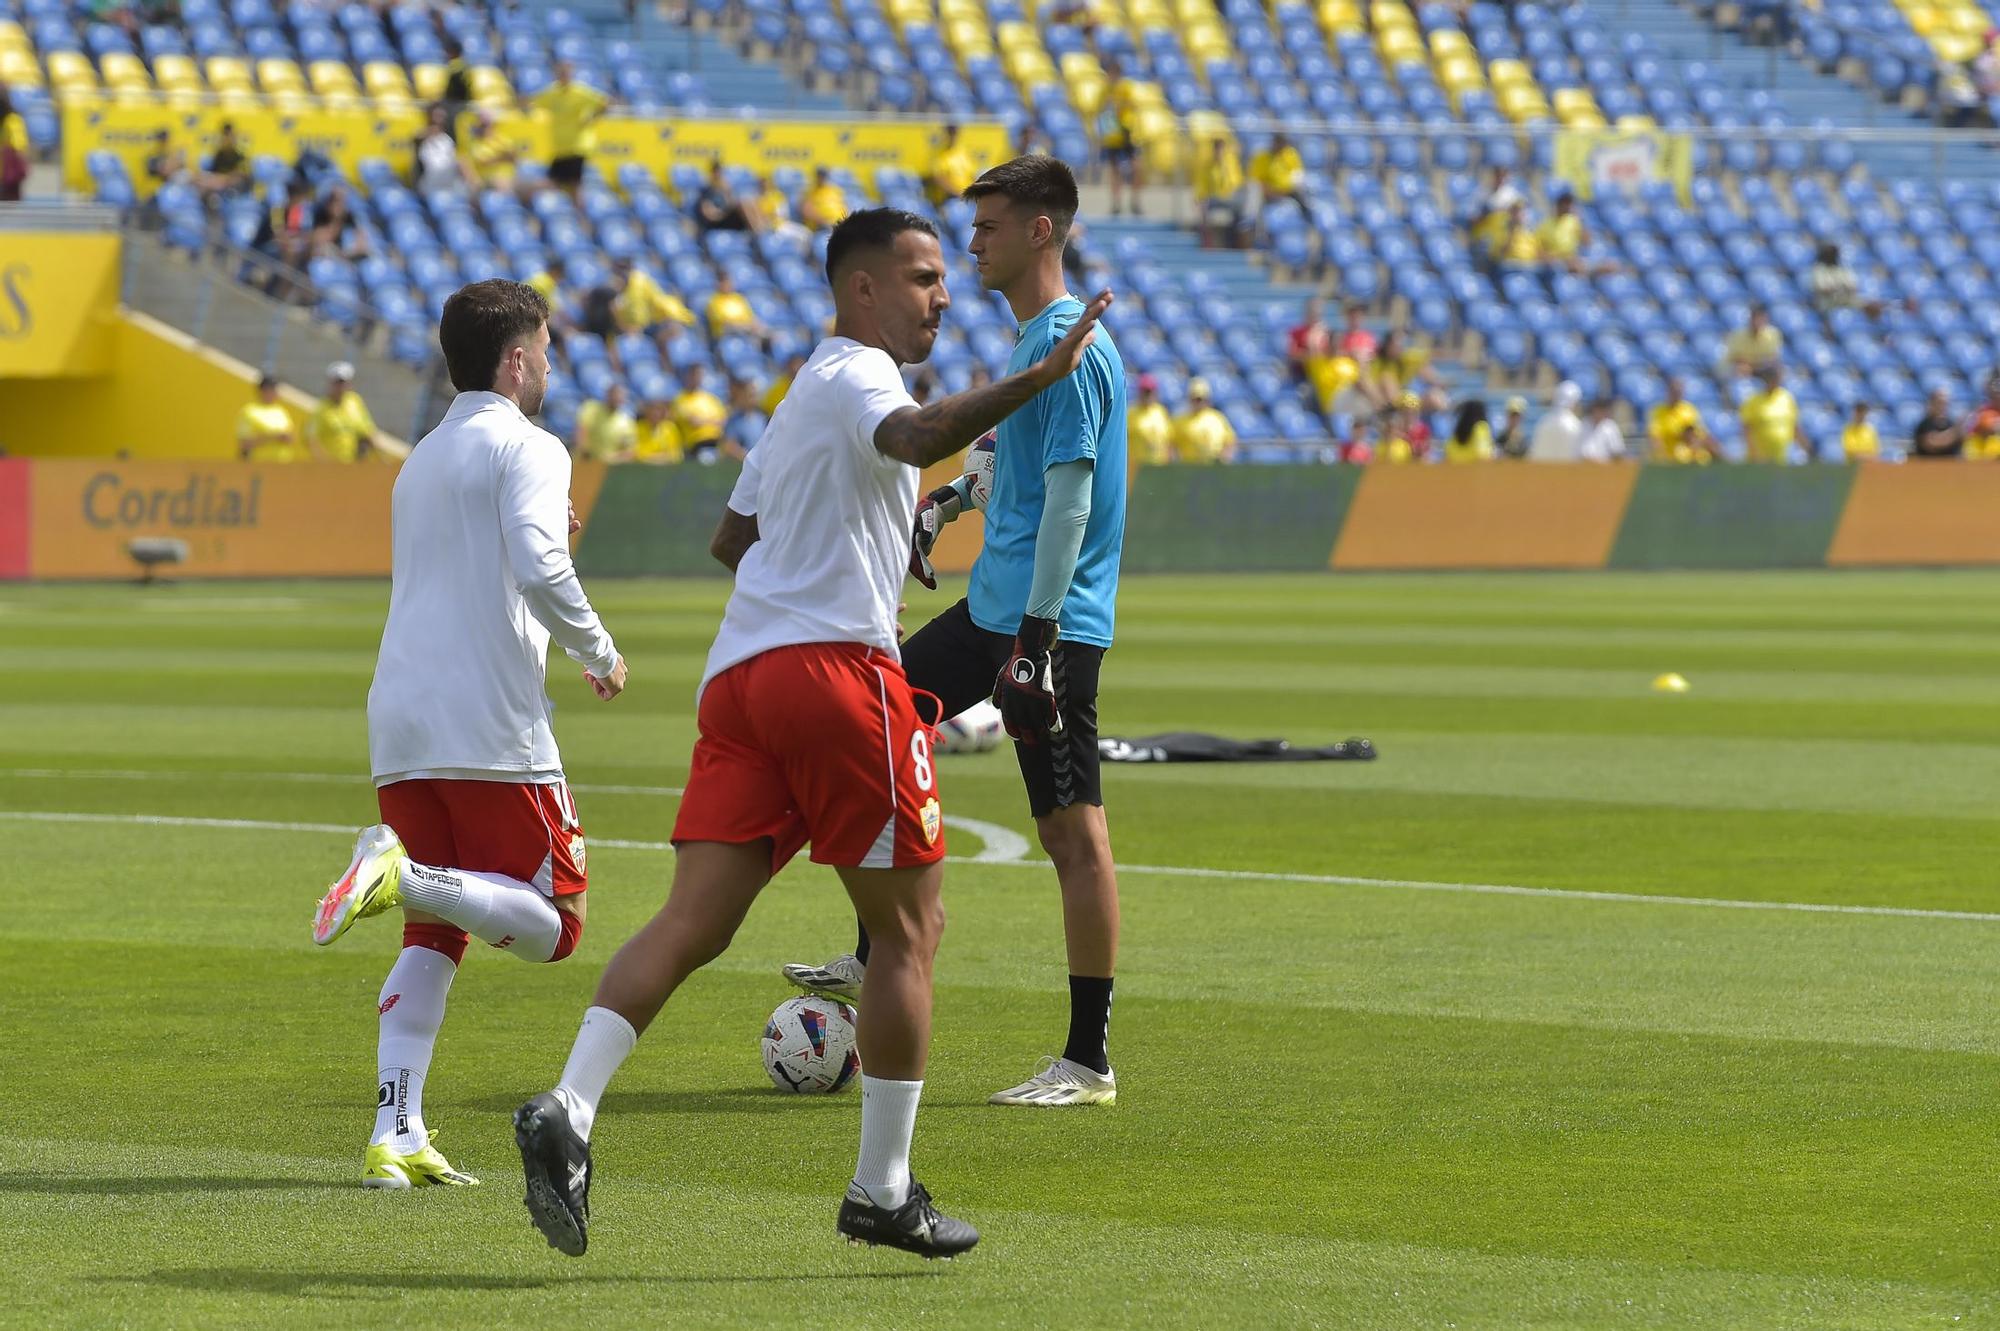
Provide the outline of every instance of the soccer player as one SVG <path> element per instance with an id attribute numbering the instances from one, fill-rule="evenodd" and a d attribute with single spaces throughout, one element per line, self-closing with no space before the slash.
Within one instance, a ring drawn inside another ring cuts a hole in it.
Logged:
<path id="1" fill-rule="evenodd" d="M 584 593 L 568 552 L 570 458 L 558 439 L 529 421 L 542 405 L 548 373 L 547 303 L 525 284 L 495 280 L 467 285 L 444 304 L 439 337 L 457 395 L 442 422 L 413 449 L 393 488 L 392 596 L 368 704 L 371 765 L 383 822 L 361 833 L 352 861 L 321 900 L 312 931 L 315 944 L 330 944 L 359 920 L 404 907 L 404 946 L 379 994 L 377 1122 L 365 1155 L 364 1186 L 386 1188 L 476 1183 L 435 1150 L 422 1117 L 422 1094 L 448 991 L 471 935 L 527 961 L 558 961 L 573 952 L 585 920 L 584 832 L 566 785 L 544 686 L 551 637 L 582 667 L 597 697 L 609 701 L 624 689 L 628 668 Z"/>
<path id="2" fill-rule="evenodd" d="M 1069 1034 L 1061 1057 L 1048 1057 L 1030 1079 L 989 1097 L 994 1104 L 1046 1107 L 1112 1103 L 1117 1087 L 1106 1049 L 1119 919 L 1116 878 L 1102 803 L 1097 742 L 1097 688 L 1102 657 L 1112 640 L 1126 497 L 1126 386 L 1121 360 L 1109 336 L 1098 336 L 1075 375 L 1064 377 L 999 427 L 983 548 L 973 569 L 969 596 L 912 635 L 902 651 L 911 684 L 938 697 L 947 718 L 990 694 L 1011 734 L 1041 843 L 1054 863 L 1062 895 L 1071 998 Z M 1071 170 L 1055 157 L 1033 154 L 988 169 L 964 193 L 975 206 L 972 250 L 983 287 L 1004 294 L 1020 325 L 1009 374 L 1040 361 L 1088 312 L 1065 288 L 1062 255 L 1079 200 Z M 784 975 L 803 989 L 854 1000 L 874 955 L 865 918 L 856 952 L 822 966 L 788 965 Z M 917 515 L 914 567 L 922 580 L 940 523 L 954 519 L 973 496 L 966 478 L 929 496 Z"/>
<path id="3" fill-rule="evenodd" d="M 939 1213 L 909 1171 L 909 1150 L 929 1042 L 932 961 L 943 926 L 941 814 L 928 737 L 897 654 L 896 615 L 922 467 L 957 452 L 1077 366 L 1108 292 L 1062 338 L 1002 381 L 918 407 L 897 367 L 928 358 L 949 299 L 936 231 L 924 218 L 889 208 L 850 214 L 831 232 L 826 260 L 836 311 L 834 333 L 813 351 L 752 454 L 758 539 L 744 555 L 698 691 L 698 739 L 672 839 L 678 852 L 669 900 L 608 965 L 557 1087 L 526 1102 L 514 1117 L 532 1219 L 551 1245 L 574 1256 L 586 1251 L 593 1120 L 609 1080 L 675 989 L 695 970 L 723 952 L 763 884 L 809 840 L 814 862 L 834 866 L 875 944 L 869 999 L 856 1031 L 863 1067 L 860 1157 L 836 1223 L 848 1238 L 936 1257 L 968 1250 L 979 1238 L 972 1226 Z"/>

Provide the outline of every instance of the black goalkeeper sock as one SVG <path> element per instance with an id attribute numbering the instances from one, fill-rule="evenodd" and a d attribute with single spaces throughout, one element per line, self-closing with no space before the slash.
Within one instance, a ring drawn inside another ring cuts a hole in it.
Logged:
<path id="1" fill-rule="evenodd" d="M 870 940 L 865 927 L 857 920 L 857 930 L 858 938 L 854 953 L 856 960 L 865 966 L 868 961 L 870 953 Z"/>
<path id="2" fill-rule="evenodd" d="M 1108 1026 L 1114 983 L 1113 978 L 1070 975 L 1069 980 L 1071 999 L 1070 1027 L 1064 1058 L 1102 1074 L 1110 1071 L 1107 1052 Z"/>

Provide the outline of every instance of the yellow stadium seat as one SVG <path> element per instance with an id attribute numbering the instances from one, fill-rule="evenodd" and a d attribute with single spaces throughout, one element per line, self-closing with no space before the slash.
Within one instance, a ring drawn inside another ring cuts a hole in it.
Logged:
<path id="1" fill-rule="evenodd" d="M 0 20 L 0 51 L 17 50 L 26 53 L 32 53 L 25 31 L 19 23 L 10 19 Z"/>
<path id="2" fill-rule="evenodd" d="M 260 109 L 264 104 L 263 99 L 253 92 L 246 89 L 230 89 L 215 93 L 215 100 L 223 110 L 233 112 L 242 112 Z"/>
<path id="3" fill-rule="evenodd" d="M 1650 131 L 1657 128 L 1657 122 L 1649 115 L 1636 114 L 1619 117 L 1614 125 L 1619 131 L 1631 132 Z"/>
<path id="4" fill-rule="evenodd" d="M 1093 121 L 1103 106 L 1107 83 L 1102 77 L 1065 80 L 1070 102 L 1079 115 L 1087 122 Z"/>
<path id="5" fill-rule="evenodd" d="M 409 81 L 401 65 L 383 61 L 368 62 L 363 68 L 363 86 L 369 95 L 377 97 L 408 97 L 412 94 Z"/>
<path id="6" fill-rule="evenodd" d="M 1514 86 L 1534 87 L 1535 81 L 1525 62 L 1517 59 L 1503 58 L 1492 60 L 1488 66 L 1488 74 L 1496 90 Z"/>
<path id="7" fill-rule="evenodd" d="M 1939 28 L 1939 15 L 1936 9 L 1929 5 L 1919 5 L 1905 10 L 1905 19 L 1918 35 L 1928 37 Z"/>
<path id="8" fill-rule="evenodd" d="M 20 51 L 12 49 L 0 52 L 0 83 L 25 88 L 40 88 L 44 85 L 42 71 L 32 56 Z"/>
<path id="9" fill-rule="evenodd" d="M 105 84 L 113 89 L 136 89 L 144 90 L 152 88 L 152 80 L 144 64 L 138 56 L 125 52 L 111 52 L 102 56 L 99 63 L 99 72 Z"/>
<path id="10" fill-rule="evenodd" d="M 313 61 L 307 70 L 310 86 L 314 92 L 323 96 L 332 96 L 340 94 L 359 94 L 359 87 L 351 70 L 345 63 L 331 60 Z"/>
<path id="11" fill-rule="evenodd" d="M 964 19 L 990 23 L 987 11 L 981 0 L 941 0 L 938 9 L 938 16 L 941 23 L 948 24 L 953 20 Z"/>
<path id="12" fill-rule="evenodd" d="M 1041 50 L 1042 44 L 1039 35 L 1033 25 L 1020 21 L 1007 21 L 999 24 L 996 35 L 999 48 L 1003 53 L 1024 49 Z"/>
<path id="13" fill-rule="evenodd" d="M 1038 50 L 1018 49 L 1002 54 L 1003 66 L 1011 79 L 1024 91 L 1040 85 L 1060 82 L 1055 66 L 1046 53 Z"/>
<path id="14" fill-rule="evenodd" d="M 1411 29 L 1390 28 L 1380 30 L 1377 35 L 1377 48 L 1383 62 L 1392 66 L 1405 63 L 1427 64 L 1428 57 L 1421 38 Z"/>
<path id="15" fill-rule="evenodd" d="M 256 63 L 257 82 L 261 90 L 268 94 L 288 93 L 302 94 L 307 86 L 302 72 L 293 60 L 282 58 L 264 58 Z"/>
<path id="16" fill-rule="evenodd" d="M 500 100 L 513 101 L 513 90 L 504 72 L 500 68 L 489 66 L 475 66 L 470 71 L 469 78 L 474 99 L 481 102 Z"/>
<path id="17" fill-rule="evenodd" d="M 1183 34 L 1184 45 L 1191 63 L 1202 69 L 1212 60 L 1227 60 L 1232 58 L 1233 50 L 1226 36 L 1217 28 L 1204 27 L 1189 30 Z"/>
<path id="18" fill-rule="evenodd" d="M 1579 112 L 1598 113 L 1598 108 L 1589 89 L 1577 87 L 1556 89 L 1550 100 L 1558 115 L 1565 118 Z"/>
<path id="19" fill-rule="evenodd" d="M 1416 19 L 1408 7 L 1399 0 L 1374 0 L 1369 12 L 1376 31 L 1393 28 L 1415 31 L 1417 27 Z"/>
<path id="20" fill-rule="evenodd" d="M 98 85 L 97 73 L 87 57 L 76 51 L 51 52 L 47 60 L 47 71 L 50 84 L 58 88 L 90 89 Z"/>
<path id="21" fill-rule="evenodd" d="M 1546 118 L 1549 113 L 1548 104 L 1535 88 L 1512 85 L 1504 89 L 1496 90 L 1496 104 L 1501 112 L 1517 124 L 1538 118 Z"/>
<path id="22" fill-rule="evenodd" d="M 419 63 L 411 67 L 410 72 L 412 84 L 419 99 L 426 101 L 435 101 L 441 97 L 448 77 L 445 66 L 434 63 Z"/>
<path id="23" fill-rule="evenodd" d="M 115 105 L 140 108 L 154 108 L 160 103 L 157 93 L 149 87 L 140 87 L 130 84 L 113 87 L 110 92 L 110 100 Z"/>
<path id="24" fill-rule="evenodd" d="M 1338 34 L 1367 31 L 1360 4 L 1355 0 L 1318 0 L 1317 17 L 1322 30 L 1329 34 Z"/>
<path id="25" fill-rule="evenodd" d="M 1432 54 L 1440 59 L 1453 55 L 1464 53 L 1471 54 L 1472 48 L 1469 39 L 1464 32 L 1456 29 L 1438 28 L 1430 34 L 1429 43 Z"/>
<path id="26" fill-rule="evenodd" d="M 250 70 L 246 61 L 237 57 L 218 57 L 210 57 L 206 63 L 207 80 L 211 89 L 220 92 L 247 92 L 252 90 L 253 86 Z"/>
<path id="27" fill-rule="evenodd" d="M 204 89 L 199 69 L 191 58 L 183 55 L 161 55 L 155 58 L 153 71 L 156 82 L 163 91 L 174 92 L 198 92 Z"/>
<path id="28" fill-rule="evenodd" d="M 1060 58 L 1059 68 L 1066 84 L 1078 78 L 1095 78 L 1101 80 L 1105 77 L 1105 73 L 1096 56 L 1087 52 L 1069 52 Z"/>
<path id="29" fill-rule="evenodd" d="M 989 26 L 982 21 L 955 17 L 946 23 L 944 34 L 946 43 L 961 59 L 992 54 L 994 49 Z"/>
<path id="30" fill-rule="evenodd" d="M 1175 26 L 1172 7 L 1164 0 L 1134 0 L 1129 9 L 1133 29 L 1138 30 L 1171 29 Z"/>
<path id="31" fill-rule="evenodd" d="M 1454 93 L 1483 86 L 1485 81 L 1484 70 L 1476 56 L 1468 54 L 1455 54 L 1440 59 L 1435 68 L 1437 80 L 1446 91 Z"/>
<path id="32" fill-rule="evenodd" d="M 912 23 L 930 23 L 934 21 L 935 11 L 929 0 L 890 0 L 885 9 L 886 16 L 899 32 Z"/>

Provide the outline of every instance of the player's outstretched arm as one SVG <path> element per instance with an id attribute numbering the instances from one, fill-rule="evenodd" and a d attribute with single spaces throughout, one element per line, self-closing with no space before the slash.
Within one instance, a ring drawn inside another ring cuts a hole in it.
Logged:
<path id="1" fill-rule="evenodd" d="M 727 507 L 711 539 L 710 554 L 734 574 L 749 549 L 761 538 L 756 515 L 745 515 Z"/>
<path id="2" fill-rule="evenodd" d="M 965 448 L 1048 387 L 1076 370 L 1086 349 L 1095 341 L 1096 324 L 1115 298 L 1105 289 L 1092 301 L 1066 335 L 1035 366 L 987 386 L 952 395 L 922 408 L 906 408 L 883 419 L 873 436 L 876 449 L 884 455 L 917 467 L 925 467 Z"/>

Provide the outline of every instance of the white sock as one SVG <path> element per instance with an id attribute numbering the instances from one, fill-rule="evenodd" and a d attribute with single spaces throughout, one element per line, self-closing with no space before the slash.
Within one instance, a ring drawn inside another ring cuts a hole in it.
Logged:
<path id="1" fill-rule="evenodd" d="M 501 947 L 526 960 L 544 962 L 552 956 L 560 936 L 560 915 L 549 898 L 531 884 L 501 875 L 425 865 L 411 861 L 403 866 L 399 891 L 406 904 L 442 918 L 484 942 Z"/>
<path id="2" fill-rule="evenodd" d="M 378 1102 L 376 1122 L 370 1144 L 392 1143 L 397 1152 L 407 1154 L 422 1148 L 428 1139 L 422 1117 L 422 1091 L 445 1009 L 447 995 L 458 967 L 447 957 L 428 947 L 405 947 L 389 973 L 378 998 Z"/>
<path id="3" fill-rule="evenodd" d="M 853 1184 L 875 1205 L 891 1209 L 902 1206 L 908 1197 L 910 1186 L 909 1156 L 916 1113 L 923 1082 L 876 1078 L 862 1073 L 861 1146 Z"/>
<path id="4" fill-rule="evenodd" d="M 588 1141 L 598 1105 L 612 1075 L 635 1047 L 638 1035 L 627 1019 L 609 1009 L 593 1005 L 587 1010 L 555 1094 L 564 1101 L 573 1129 Z"/>

